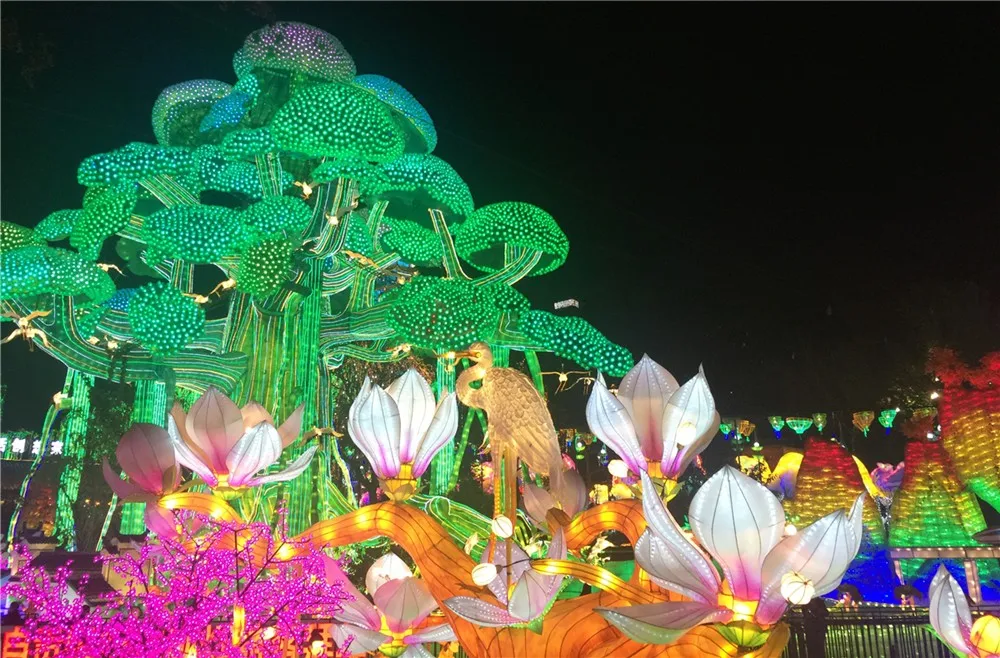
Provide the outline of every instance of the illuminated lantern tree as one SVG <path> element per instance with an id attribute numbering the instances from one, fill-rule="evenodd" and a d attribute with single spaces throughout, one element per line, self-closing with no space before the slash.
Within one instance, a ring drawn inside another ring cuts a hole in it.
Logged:
<path id="1" fill-rule="evenodd" d="M 894 495 L 888 545 L 895 547 L 929 547 L 974 546 L 979 544 L 971 537 L 987 527 L 976 497 L 962 485 L 943 445 L 939 442 L 911 441 L 906 447 L 904 460 L 906 465 L 902 484 Z M 922 566 L 918 560 L 903 560 L 902 564 L 905 575 L 912 575 Z"/>
<path id="2" fill-rule="evenodd" d="M 951 458 L 959 477 L 975 494 L 1000 512 L 1000 353 L 992 353 L 982 358 L 980 368 L 968 368 L 959 363 L 949 366 L 939 357 L 932 361 L 932 367 L 936 366 L 935 373 L 941 380 L 943 387 L 938 403 L 943 445 Z"/>
<path id="3" fill-rule="evenodd" d="M 280 22 L 252 32 L 234 58 L 235 84 L 199 78 L 166 88 L 152 107 L 153 144 L 137 142 L 87 158 L 78 168 L 78 181 L 86 188 L 82 208 L 59 210 L 43 220 L 36 231 L 4 223 L 0 229 L 2 308 L 22 317 L 36 310 L 53 311 L 46 323 L 46 352 L 88 377 L 115 377 L 137 386 L 135 420 L 163 426 L 173 399 L 217 388 L 241 404 L 255 399 L 274 417 L 287 417 L 302 404 L 304 431 L 319 433 L 321 455 L 332 456 L 334 416 L 342 382 L 335 372 L 349 358 L 376 364 L 420 357 L 437 364 L 436 393 L 452 390 L 456 363 L 447 355 L 481 339 L 494 346 L 498 364 L 507 365 L 510 350 L 522 351 L 536 382 L 542 381 L 536 351 L 549 351 L 619 377 L 633 365 L 633 357 L 581 318 L 558 317 L 535 309 L 512 286 L 525 276 L 541 276 L 565 263 L 570 243 L 551 215 L 527 203 L 503 202 L 476 209 L 469 187 L 448 163 L 432 154 L 438 135 L 428 112 L 400 85 L 379 75 L 358 75 L 353 59 L 336 38 L 307 24 Z M 312 478 L 325 478 L 324 459 L 288 485 L 290 528 L 299 532 L 318 519 L 319 495 Z M 99 258 L 111 244 L 128 272 L 144 279 L 137 290 L 117 293 Z M 456 468 L 453 444 L 439 451 L 430 481 L 434 494 L 447 492 Z M 46 245 L 68 239 L 70 248 Z M 212 291 L 201 281 L 222 281 Z"/>
<path id="4" fill-rule="evenodd" d="M 789 514 L 797 518 L 796 523 L 802 526 L 813 522 L 834 510 L 848 507 L 863 493 L 862 514 L 864 526 L 869 533 L 874 544 L 884 544 L 884 529 L 874 501 L 862 478 L 868 478 L 868 473 L 860 474 L 864 469 L 844 447 L 835 442 L 816 437 L 806 439 L 804 454 L 796 476 L 794 497 L 785 500 L 784 504 Z"/>

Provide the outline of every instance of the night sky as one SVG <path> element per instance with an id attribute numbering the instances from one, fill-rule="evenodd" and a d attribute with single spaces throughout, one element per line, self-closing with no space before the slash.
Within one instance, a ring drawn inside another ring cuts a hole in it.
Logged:
<path id="1" fill-rule="evenodd" d="M 954 346 L 971 360 L 1000 347 L 1000 196 L 1000 88 L 998 84 L 1000 8 L 995 4 L 892 4 L 308 3 L 237 4 L 203 3 L 3 4 L 2 120 L 2 219 L 31 226 L 56 209 L 80 207 L 82 193 L 74 174 L 82 158 L 136 141 L 153 142 L 149 111 L 161 88 L 197 77 L 234 82 L 231 59 L 247 34 L 272 19 L 306 21 L 339 37 L 364 73 L 380 73 L 406 86 L 432 114 L 440 135 L 439 154 L 466 179 L 478 204 L 521 199 L 543 207 L 559 221 L 572 245 L 563 269 L 519 286 L 541 309 L 570 296 L 582 301 L 581 315 L 639 356 L 644 350 L 684 381 L 703 363 L 722 415 L 790 415 L 876 407 L 900 372 L 920 365 L 928 339 Z M 3 379 L 8 384 L 4 426 L 38 428 L 64 367 L 18 341 L 3 347 Z M 582 394 L 571 403 L 582 412 Z"/>

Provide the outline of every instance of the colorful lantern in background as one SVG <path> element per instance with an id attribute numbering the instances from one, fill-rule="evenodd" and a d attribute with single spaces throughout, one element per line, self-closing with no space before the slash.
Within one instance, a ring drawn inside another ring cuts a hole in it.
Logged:
<path id="1" fill-rule="evenodd" d="M 780 416 L 769 416 L 768 420 L 775 434 L 775 437 L 780 439 L 781 433 L 781 429 L 784 427 L 785 423 L 784 419 Z"/>
<path id="2" fill-rule="evenodd" d="M 880 412 L 878 418 L 879 423 L 886 429 L 886 433 L 889 434 L 894 422 L 896 416 L 899 410 L 898 408 L 894 409 L 885 409 Z"/>
<path id="3" fill-rule="evenodd" d="M 723 435 L 725 440 L 729 440 L 734 430 L 732 422 L 722 422 L 719 426 L 719 430 Z"/>
<path id="4" fill-rule="evenodd" d="M 866 436 L 868 435 L 869 428 L 875 417 L 874 412 L 870 411 L 862 411 L 853 413 L 853 425 Z"/>
<path id="5" fill-rule="evenodd" d="M 826 425 L 828 416 L 826 413 L 814 413 L 812 417 L 815 426 L 818 432 L 822 433 L 822 432 Z"/>
<path id="6" fill-rule="evenodd" d="M 812 418 L 802 417 L 790 417 L 785 420 L 787 425 L 800 436 L 812 426 L 813 422 Z"/>
<path id="7" fill-rule="evenodd" d="M 745 419 L 742 419 L 738 422 L 736 431 L 740 441 L 747 440 L 752 434 L 755 429 L 756 425 L 750 421 Z"/>

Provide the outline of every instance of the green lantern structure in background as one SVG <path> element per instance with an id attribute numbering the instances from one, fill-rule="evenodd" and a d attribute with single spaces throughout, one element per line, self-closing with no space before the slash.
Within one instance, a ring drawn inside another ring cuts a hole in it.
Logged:
<path id="1" fill-rule="evenodd" d="M 398 83 L 378 75 L 357 76 L 354 61 L 339 40 L 320 29 L 281 21 L 251 33 L 233 60 L 236 82 L 196 79 L 167 87 L 152 106 L 153 144 L 135 142 L 85 159 L 77 179 L 86 188 L 81 208 L 56 210 L 32 229 L 0 223 L 0 293 L 3 309 L 21 316 L 47 310 L 45 351 L 87 380 L 112 377 L 137 386 L 135 419 L 162 424 L 175 401 L 216 387 L 241 404 L 256 401 L 275 418 L 286 418 L 301 405 L 308 442 L 301 440 L 283 453 L 293 460 L 314 440 L 326 456 L 296 479 L 274 489 L 288 500 L 290 531 L 301 532 L 329 508 L 326 464 L 336 460 L 335 433 L 347 433 L 343 418 L 333 416 L 339 396 L 358 393 L 343 387 L 335 372 L 348 358 L 382 364 L 413 357 L 437 363 L 439 392 L 453 387 L 455 361 L 447 355 L 481 339 L 493 346 L 499 362 L 520 351 L 536 383 L 542 381 L 536 352 L 550 352 L 612 376 L 623 376 L 635 361 L 585 320 L 537 311 L 513 286 L 526 276 L 541 276 L 561 266 L 569 255 L 569 241 L 551 214 L 531 204 L 510 201 L 476 207 L 470 189 L 450 164 L 432 154 L 439 137 L 428 111 Z M 436 456 L 429 489 L 431 494 L 447 494 L 464 454 L 449 447 Z M 114 267 L 140 280 L 117 292 L 107 271 Z M 134 506 L 125 514 L 128 533 L 141 529 L 141 508 Z M 122 263 L 96 263 L 110 239 Z M 76 415 L 73 433 L 84 432 L 87 419 Z M 73 519 L 67 516 L 59 527 L 64 536 Z M 69 238 L 70 249 L 47 244 Z"/>
<path id="2" fill-rule="evenodd" d="M 812 418 L 800 417 L 790 417 L 786 419 L 786 423 L 797 435 L 801 436 L 812 426 L 813 422 Z"/>

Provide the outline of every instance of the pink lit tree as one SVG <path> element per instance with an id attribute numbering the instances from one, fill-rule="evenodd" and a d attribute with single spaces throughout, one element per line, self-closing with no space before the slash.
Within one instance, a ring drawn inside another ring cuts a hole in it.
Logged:
<path id="1" fill-rule="evenodd" d="M 118 586 L 109 596 L 93 600 L 70 588 L 70 566 L 59 567 L 52 575 L 32 564 L 25 550 L 20 553 L 26 561 L 18 571 L 19 580 L 8 587 L 9 596 L 21 602 L 26 618 L 24 634 L 39 649 L 55 646 L 61 658 L 134 658 L 138 656 L 162 656 L 166 658 L 243 657 L 280 658 L 291 649 L 294 655 L 331 655 L 325 642 L 311 632 L 310 620 L 330 620 L 350 598 L 338 581 L 326 577 L 333 559 L 302 541 L 285 536 L 283 513 L 277 531 L 265 524 L 243 524 L 176 512 L 178 535 L 138 545 L 136 550 L 101 556 L 108 579 Z"/>

